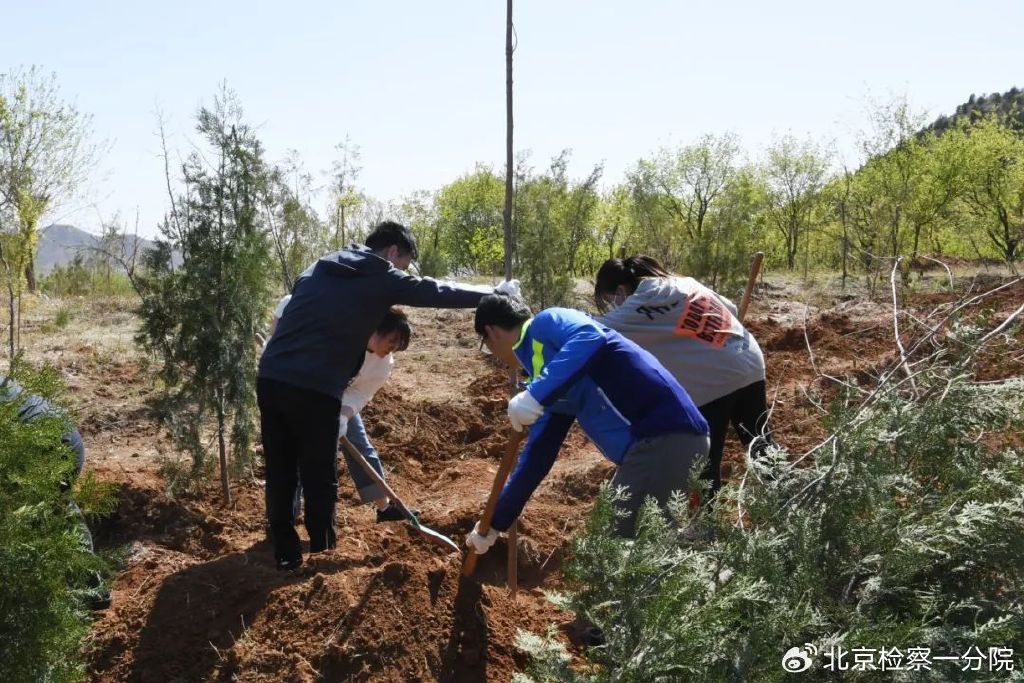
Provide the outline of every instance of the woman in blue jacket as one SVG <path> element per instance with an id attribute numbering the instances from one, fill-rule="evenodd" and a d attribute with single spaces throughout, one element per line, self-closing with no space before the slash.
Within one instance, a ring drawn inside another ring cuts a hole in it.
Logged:
<path id="1" fill-rule="evenodd" d="M 493 293 L 482 298 L 476 310 L 475 329 L 491 352 L 510 367 L 523 367 L 529 376 L 528 387 L 509 401 L 508 414 L 514 429 L 530 428 L 527 442 L 498 502 L 488 536 L 482 536 L 475 527 L 466 542 L 478 553 L 486 552 L 501 531 L 507 530 L 550 469 L 573 422 L 578 421 L 590 440 L 618 467 L 611 484 L 627 488 L 630 496 L 622 505 L 627 514 L 620 522 L 617 531 L 627 537 L 634 535 L 637 511 L 646 497 L 651 495 L 664 507 L 673 491 L 686 490 L 692 464 L 709 453 L 708 425 L 680 384 L 650 354 L 615 331 L 601 325 L 580 311 L 550 307 L 532 318 L 529 307 L 519 298 Z"/>

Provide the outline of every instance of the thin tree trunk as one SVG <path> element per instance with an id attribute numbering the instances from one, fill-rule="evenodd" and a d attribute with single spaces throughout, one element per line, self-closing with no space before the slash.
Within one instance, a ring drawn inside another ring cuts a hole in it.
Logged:
<path id="1" fill-rule="evenodd" d="M 340 220 L 339 225 L 339 241 L 338 248 L 342 250 L 345 246 L 346 235 L 345 216 L 345 208 L 343 203 L 339 208 L 339 216 Z"/>
<path id="2" fill-rule="evenodd" d="M 22 300 L 23 294 L 19 290 L 17 295 L 16 310 L 15 341 L 15 349 L 16 351 L 21 349 L 21 343 L 20 339 L 22 316 Z"/>
<path id="3" fill-rule="evenodd" d="M 803 278 L 806 283 L 808 281 L 809 271 L 809 242 L 810 244 L 809 236 L 805 234 L 804 237 L 804 261 Z"/>
<path id="4" fill-rule="evenodd" d="M 32 250 L 29 250 L 28 259 L 25 268 L 26 285 L 28 292 L 33 294 L 36 292 L 37 284 L 34 265 L 35 255 Z"/>
<path id="5" fill-rule="evenodd" d="M 848 261 L 849 245 L 848 238 L 845 233 L 845 224 L 844 227 L 844 234 L 842 242 L 842 289 L 845 293 L 848 275 Z"/>
<path id="6" fill-rule="evenodd" d="M 9 296 L 9 341 L 10 365 L 13 367 L 16 349 L 15 340 L 15 328 L 16 324 L 15 305 L 15 294 L 13 282 L 14 275 L 4 252 L 2 244 L 0 244 L 0 259 L 5 269 L 6 279 Z"/>
<path id="7" fill-rule="evenodd" d="M 231 497 L 228 474 L 227 452 L 225 438 L 226 421 L 225 417 L 223 392 L 218 389 L 217 396 L 217 422 L 220 474 L 222 490 L 225 505 L 231 505 Z"/>
<path id="8" fill-rule="evenodd" d="M 218 271 L 216 287 L 217 306 L 216 319 L 218 343 L 225 344 L 224 335 L 225 306 L 224 295 L 225 283 L 224 266 L 226 248 L 225 241 L 225 222 L 224 211 L 228 190 L 226 178 L 226 153 L 222 148 L 220 166 L 218 170 L 220 187 L 217 199 L 218 205 L 217 227 L 218 231 Z M 216 350 L 220 358 L 216 380 L 218 384 L 215 390 L 217 419 L 217 430 L 221 484 L 225 505 L 231 505 L 231 497 L 228 477 L 227 456 L 224 434 L 225 430 L 225 421 L 223 377 L 224 367 L 223 358 L 225 354 L 224 348 L 220 347 Z M 232 127 L 232 143 L 236 143 Z"/>

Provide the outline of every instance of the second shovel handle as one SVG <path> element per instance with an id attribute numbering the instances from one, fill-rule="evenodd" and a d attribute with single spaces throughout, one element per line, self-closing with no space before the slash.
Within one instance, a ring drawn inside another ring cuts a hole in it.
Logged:
<path id="1" fill-rule="evenodd" d="M 764 252 L 755 252 L 747 282 L 738 310 L 738 318 L 741 324 L 744 321 L 747 310 L 756 281 L 763 262 L 764 256 Z"/>
<path id="2" fill-rule="evenodd" d="M 406 517 L 414 518 L 411 512 L 405 505 L 385 480 L 369 463 L 365 458 L 345 436 L 342 436 L 340 440 L 342 447 L 354 461 L 355 460 L 374 481 L 378 485 L 383 489 L 390 499 L 396 504 Z"/>
<path id="3" fill-rule="evenodd" d="M 485 536 L 490 530 L 492 518 L 501 492 L 518 455 L 519 449 L 524 433 L 510 429 L 504 454 L 493 482 L 491 491 L 486 503 L 484 511 L 479 521 L 478 532 Z M 468 577 L 474 572 L 478 556 L 471 548 L 466 554 L 462 569 L 462 575 Z"/>

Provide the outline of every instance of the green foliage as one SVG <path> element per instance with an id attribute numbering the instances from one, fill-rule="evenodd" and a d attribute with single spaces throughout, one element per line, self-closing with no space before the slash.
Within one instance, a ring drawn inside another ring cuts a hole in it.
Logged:
<path id="1" fill-rule="evenodd" d="M 367 198 L 360 193 L 355 184 L 361 171 L 359 164 L 361 156 L 359 146 L 354 144 L 347 135 L 345 140 L 334 147 L 338 157 L 333 164 L 330 172 L 331 182 L 330 190 L 331 204 L 328 223 L 334 228 L 334 236 L 329 240 L 330 250 L 340 249 L 351 243 L 360 241 L 358 230 L 355 226 L 358 220 L 358 211 L 366 209 Z M 381 219 L 371 218 L 367 223 L 377 224 Z"/>
<path id="2" fill-rule="evenodd" d="M 68 422 L 55 414 L 23 423 L 18 417 L 19 401 L 0 402 L 0 577 L 0 660 L 6 681 L 75 681 L 85 676 L 80 647 L 89 625 L 88 599 L 96 572 L 102 570 L 102 562 L 83 546 L 75 516 L 60 488 L 75 470 L 74 456 L 60 440 Z M 55 372 L 49 368 L 35 373 L 23 367 L 16 376 L 26 392 L 50 398 L 59 390 Z M 109 510 L 109 497 L 102 505 Z"/>
<path id="3" fill-rule="evenodd" d="M 738 139 L 732 135 L 714 136 L 705 134 L 696 143 L 676 149 L 663 149 L 651 159 L 642 159 L 629 175 L 628 183 L 631 195 L 633 228 L 625 245 L 627 254 L 644 253 L 656 257 L 669 268 L 703 280 L 715 287 L 737 280 L 749 261 L 749 241 L 758 229 L 760 213 L 765 202 L 764 183 L 752 169 L 740 169 L 738 161 L 740 151 Z"/>
<path id="4" fill-rule="evenodd" d="M 38 240 L 38 223 L 44 213 L 75 192 L 95 163 L 98 149 L 89 144 L 91 120 L 61 98 L 55 76 L 35 67 L 0 74 L 0 204 L 13 207 L 17 225 L 17 249 L 12 255 L 11 269 L 18 279 L 13 284 L 20 292 L 20 275 L 25 275 L 29 291 L 35 291 L 34 259 Z"/>
<path id="5" fill-rule="evenodd" d="M 958 127 L 947 132 L 941 140 L 941 144 L 958 163 L 962 185 L 958 195 L 963 212 L 975 221 L 990 245 L 1009 263 L 1016 261 L 1024 243 L 1024 138 L 991 118 L 979 120 L 973 127 Z"/>
<path id="6" fill-rule="evenodd" d="M 81 254 L 77 254 L 71 262 L 61 266 L 56 266 L 39 280 L 39 289 L 48 295 L 58 297 L 87 296 L 124 296 L 134 292 L 129 278 L 122 272 L 112 270 L 101 264 L 87 261 Z"/>
<path id="7" fill-rule="evenodd" d="M 972 383 L 962 360 L 950 357 L 918 368 L 913 390 L 890 371 L 877 387 L 851 388 L 834 401 L 827 426 L 833 435 L 795 465 L 781 451 L 748 464 L 745 479 L 722 489 L 713 512 L 691 519 L 679 500 L 671 524 L 648 506 L 635 542 L 614 537 L 612 494 L 605 489 L 583 534 L 574 540 L 567 575 L 575 588 L 570 607 L 602 629 L 608 643 L 585 651 L 595 669 L 587 674 L 566 670 L 551 642 L 523 642 L 539 655 L 530 673 L 537 681 L 788 681 L 780 660 L 788 648 L 812 642 L 820 653 L 807 675 L 819 680 L 876 680 L 878 673 L 850 671 L 831 675 L 822 668 L 830 647 L 898 648 L 929 647 L 933 655 L 961 656 L 973 646 L 1024 649 L 1024 454 L 1001 436 L 1021 430 L 1024 383 L 1020 378 L 993 384 Z M 977 680 L 977 676 L 949 662 L 933 661 L 932 671 L 894 673 L 894 680 Z"/>
<path id="8" fill-rule="evenodd" d="M 278 267 L 279 279 L 284 291 L 290 291 L 298 275 L 313 262 L 332 247 L 328 227 L 319 217 L 311 204 L 312 190 L 312 176 L 304 170 L 294 151 L 281 166 L 276 166 L 268 172 L 266 190 L 261 197 L 268 224 L 274 257 Z"/>
<path id="9" fill-rule="evenodd" d="M 504 197 L 504 182 L 487 167 L 478 166 L 474 172 L 459 178 L 442 188 L 438 193 L 435 204 L 436 221 L 434 245 L 443 245 L 449 267 L 456 272 L 496 276 L 502 273 L 503 258 L 502 212 Z"/>
<path id="10" fill-rule="evenodd" d="M 741 288 L 748 274 L 751 254 L 766 237 L 766 212 L 769 201 L 765 185 L 756 168 L 745 167 L 737 169 L 728 185 L 724 189 L 713 214 L 707 219 L 703 237 L 693 242 L 681 265 L 681 272 L 701 279 L 714 289 L 729 292 Z"/>
<path id="11" fill-rule="evenodd" d="M 410 228 L 416 237 L 420 255 L 418 263 L 420 275 L 438 278 L 448 274 L 450 267 L 448 255 L 445 251 L 443 237 L 444 233 L 442 225 L 437 219 L 437 209 L 435 197 L 423 190 L 402 199 L 397 210 L 400 222 Z"/>
<path id="12" fill-rule="evenodd" d="M 596 187 L 602 171 L 601 167 L 594 168 L 588 177 L 576 183 L 568 178 L 569 150 L 553 159 L 548 170 L 542 174 L 536 174 L 526 166 L 526 159 L 521 159 L 517 174 L 515 202 L 513 213 L 513 234 L 516 247 L 514 272 L 522 281 L 526 297 L 538 310 L 552 306 L 573 306 L 574 275 L 578 273 L 582 244 L 594 241 L 592 222 L 599 199 Z"/>
<path id="13" fill-rule="evenodd" d="M 40 289 L 48 295 L 64 297 L 69 296 L 83 296 L 92 293 L 92 274 L 85 264 L 82 256 L 78 253 L 70 263 L 62 266 L 57 266 L 40 281 Z"/>
<path id="14" fill-rule="evenodd" d="M 161 376 L 167 388 L 165 417 L 177 442 L 192 454 L 194 476 L 203 473 L 207 446 L 204 432 L 211 423 L 221 463 L 222 489 L 228 495 L 228 441 L 235 470 L 247 465 L 254 428 L 256 356 L 255 336 L 270 305 L 269 279 L 270 253 L 267 231 L 261 216 L 267 181 L 260 143 L 241 119 L 241 111 L 231 92 L 217 98 L 213 109 L 202 108 L 198 115 L 198 130 L 210 148 L 211 167 L 198 152 L 184 164 L 184 192 L 160 230 L 164 237 L 146 257 L 147 274 L 143 280 L 142 325 L 138 340 L 147 349 L 158 354 L 163 362 Z M 176 268 L 171 265 L 172 249 L 180 250 L 183 264 Z"/>
<path id="15" fill-rule="evenodd" d="M 769 148 L 765 168 L 769 200 L 766 212 L 768 222 L 781 235 L 787 268 L 794 269 L 801 246 L 807 249 L 810 239 L 809 233 L 816 227 L 817 207 L 821 191 L 827 179 L 829 159 L 827 154 L 810 140 L 801 142 L 790 136 L 786 136 L 777 141 Z"/>
<path id="16" fill-rule="evenodd" d="M 983 94 L 977 97 L 972 93 L 967 102 L 958 105 L 952 116 L 941 115 L 927 128 L 943 135 L 948 130 L 963 124 L 972 124 L 984 119 L 994 118 L 1007 127 L 1017 131 L 1024 131 L 1024 94 L 1016 86 L 1004 93 Z"/>
<path id="17" fill-rule="evenodd" d="M 98 520 L 109 516 L 116 510 L 118 485 L 114 483 L 100 480 L 96 478 L 93 472 L 87 471 L 77 479 L 74 486 L 73 495 L 74 500 L 81 510 L 82 514 L 88 519 Z"/>
<path id="18" fill-rule="evenodd" d="M 56 313 L 53 320 L 53 327 L 57 329 L 62 329 L 66 328 L 72 318 L 72 314 L 70 308 L 66 306 L 62 306 Z"/>

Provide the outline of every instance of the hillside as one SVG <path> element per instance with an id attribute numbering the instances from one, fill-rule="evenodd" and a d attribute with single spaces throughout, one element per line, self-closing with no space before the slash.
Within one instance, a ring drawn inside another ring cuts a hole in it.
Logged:
<path id="1" fill-rule="evenodd" d="M 940 134 L 954 124 L 962 120 L 972 121 L 985 116 L 994 115 L 1003 120 L 1007 121 L 1010 126 L 1019 131 L 1024 131 L 1024 92 L 1014 86 L 1004 93 L 983 94 L 979 96 L 971 94 L 967 101 L 957 106 L 954 114 L 940 116 L 924 130 L 933 130 Z"/>
<path id="2" fill-rule="evenodd" d="M 78 254 L 87 260 L 91 254 L 90 250 L 100 246 L 101 238 L 74 226 L 63 224 L 51 224 L 41 230 L 36 259 L 36 272 L 40 275 L 45 275 L 55 267 L 71 263 Z M 124 253 L 129 253 L 133 244 L 137 243 L 140 253 L 153 247 L 152 241 L 134 236 L 126 236 Z M 120 251 L 115 245 L 114 252 Z"/>

